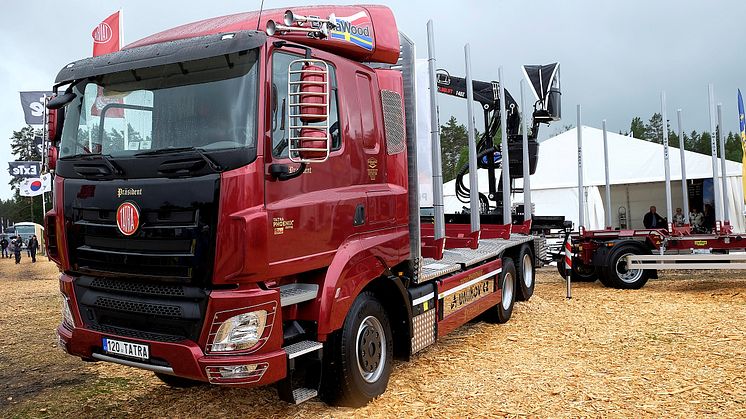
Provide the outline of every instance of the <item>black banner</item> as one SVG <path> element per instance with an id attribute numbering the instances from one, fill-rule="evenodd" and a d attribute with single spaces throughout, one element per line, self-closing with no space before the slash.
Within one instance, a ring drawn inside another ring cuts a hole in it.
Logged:
<path id="1" fill-rule="evenodd" d="M 41 162 L 35 161 L 16 161 L 14 162 L 8 162 L 9 168 L 9 172 L 12 177 L 21 178 L 26 178 L 39 177 L 41 174 Z"/>
<path id="2" fill-rule="evenodd" d="M 21 104 L 23 108 L 26 123 L 32 125 L 43 125 L 43 121 L 44 107 L 43 98 L 45 94 L 49 97 L 51 97 L 52 93 L 51 91 L 29 91 L 27 92 L 20 92 Z"/>
<path id="3" fill-rule="evenodd" d="M 43 154 L 43 138 L 39 136 L 35 136 L 34 139 L 34 147 L 35 145 L 37 151 L 39 154 Z"/>

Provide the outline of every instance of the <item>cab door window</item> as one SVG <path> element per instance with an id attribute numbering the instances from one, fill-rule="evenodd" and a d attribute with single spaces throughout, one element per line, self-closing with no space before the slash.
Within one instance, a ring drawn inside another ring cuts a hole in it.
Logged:
<path id="1" fill-rule="evenodd" d="M 280 52 L 274 52 L 272 58 L 272 79 L 270 107 L 272 138 L 272 156 L 278 158 L 288 158 L 288 141 L 289 133 L 287 116 L 288 90 L 288 69 L 291 62 L 303 58 L 297 55 Z M 340 150 L 342 142 L 339 124 L 339 114 L 337 92 L 337 84 L 335 70 L 331 64 L 327 63 L 329 70 L 330 89 L 329 96 L 329 129 L 332 151 Z M 293 74 L 291 81 L 299 81 L 299 74 Z"/>

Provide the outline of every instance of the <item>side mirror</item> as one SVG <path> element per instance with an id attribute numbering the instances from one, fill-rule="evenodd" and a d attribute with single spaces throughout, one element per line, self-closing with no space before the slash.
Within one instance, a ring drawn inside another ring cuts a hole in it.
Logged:
<path id="1" fill-rule="evenodd" d="M 48 109 L 48 119 L 46 128 L 47 130 L 47 137 L 53 144 L 59 142 L 61 135 L 64 116 L 64 108 L 60 108 L 58 109 Z"/>
<path id="2" fill-rule="evenodd" d="M 301 59 L 292 61 L 288 69 L 288 95 L 287 110 L 289 134 L 288 150 L 290 160 L 297 163 L 305 163 L 324 162 L 329 158 L 331 142 L 329 131 L 329 71 L 328 64 L 322 60 L 310 59 Z"/>
<path id="3" fill-rule="evenodd" d="M 50 100 L 47 104 L 47 109 L 53 110 L 61 108 L 74 100 L 77 96 L 76 94 L 70 91 L 67 91 L 61 95 L 56 96 Z"/>

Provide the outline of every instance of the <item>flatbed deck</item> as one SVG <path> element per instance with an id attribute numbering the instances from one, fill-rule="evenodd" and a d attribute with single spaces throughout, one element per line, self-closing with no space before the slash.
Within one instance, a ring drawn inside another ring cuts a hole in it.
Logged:
<path id="1" fill-rule="evenodd" d="M 534 240 L 534 237 L 520 234 L 511 234 L 510 239 L 479 239 L 479 248 L 475 249 L 465 248 L 443 250 L 443 257 L 440 261 L 430 258 L 424 258 L 421 278 L 421 282 L 429 281 L 448 274 L 465 270 L 470 267 L 500 255 L 505 249 Z"/>

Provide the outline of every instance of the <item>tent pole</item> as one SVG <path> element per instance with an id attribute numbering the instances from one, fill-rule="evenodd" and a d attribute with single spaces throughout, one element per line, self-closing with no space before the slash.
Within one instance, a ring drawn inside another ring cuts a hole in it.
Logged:
<path id="1" fill-rule="evenodd" d="M 668 124 L 666 110 L 666 95 L 664 90 L 661 94 L 661 102 L 662 132 L 662 139 L 664 159 L 665 181 L 666 203 L 667 217 L 667 221 L 670 226 L 673 221 L 672 200 L 671 196 L 670 173 L 669 152 L 668 129 Z"/>
<path id="2" fill-rule="evenodd" d="M 471 231 L 472 233 L 480 231 L 480 213 L 477 165 L 477 155 L 475 133 L 475 126 L 473 108 L 473 83 L 471 75 L 471 61 L 470 46 L 468 43 L 464 46 L 465 62 L 465 67 L 467 90 L 467 116 L 469 159 L 468 163 L 469 167 L 470 213 Z"/>
<path id="3" fill-rule="evenodd" d="M 522 113 L 521 117 L 522 123 L 522 140 L 523 148 L 522 152 L 523 168 L 523 186 L 524 208 L 524 221 L 532 219 L 532 215 L 533 209 L 532 205 L 530 179 L 530 163 L 529 154 L 527 113 L 527 109 L 525 103 L 524 80 L 520 80 L 520 85 L 521 105 Z"/>
<path id="4" fill-rule="evenodd" d="M 682 110 L 678 108 L 677 113 L 679 138 L 681 169 L 682 195 L 683 203 L 684 219 L 685 225 L 690 225 L 689 205 L 688 196 L 688 189 L 686 173 L 685 145 L 685 141 L 682 120 Z"/>
<path id="5" fill-rule="evenodd" d="M 429 77 L 430 99 L 431 131 L 432 153 L 431 155 L 432 161 L 433 195 L 434 217 L 434 240 L 443 239 L 445 235 L 444 218 L 442 168 L 440 139 L 437 102 L 436 67 L 434 55 L 435 55 L 434 29 L 432 19 L 427 22 L 428 50 L 428 63 Z"/>
<path id="6" fill-rule="evenodd" d="M 612 227 L 611 197 L 610 184 L 609 162 L 608 153 L 608 147 L 607 132 L 606 121 L 605 118 L 602 122 L 603 135 L 604 155 L 605 179 L 605 189 L 606 223 L 606 228 L 611 229 Z"/>
<path id="7" fill-rule="evenodd" d="M 498 69 L 499 96 L 500 102 L 501 136 L 501 165 L 503 189 L 503 224 L 508 225 L 512 223 L 511 188 L 510 171 L 509 142 L 506 125 L 507 125 L 507 105 L 505 99 L 505 94 L 503 72 L 502 65 Z"/>
<path id="8" fill-rule="evenodd" d="M 708 104 L 710 120 L 711 152 L 713 189 L 714 193 L 714 200 L 713 205 L 714 205 L 718 220 L 722 220 L 722 207 L 716 204 L 720 202 L 720 186 L 718 180 L 717 153 L 716 127 L 714 97 L 714 87 L 711 82 L 708 86 Z"/>
<path id="9" fill-rule="evenodd" d="M 577 140 L 578 162 L 578 191 L 579 213 L 579 222 L 578 227 L 579 229 L 584 226 L 584 196 L 583 171 L 582 148 L 582 129 L 581 106 L 579 103 L 577 106 Z"/>
<path id="10" fill-rule="evenodd" d="M 718 132 L 720 151 L 720 157 L 721 171 L 720 175 L 722 184 L 722 213 L 724 222 L 729 222 L 728 207 L 728 198 L 726 174 L 725 142 L 724 129 L 722 121 L 722 103 L 717 103 Z"/>

